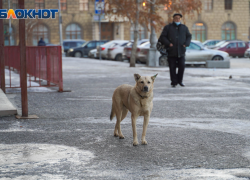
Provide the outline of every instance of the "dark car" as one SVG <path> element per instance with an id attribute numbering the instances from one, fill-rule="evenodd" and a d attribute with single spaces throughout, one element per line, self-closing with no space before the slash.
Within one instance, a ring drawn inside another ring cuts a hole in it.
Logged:
<path id="1" fill-rule="evenodd" d="M 88 56 L 88 54 L 90 50 L 95 49 L 96 49 L 98 45 L 99 46 L 106 43 L 107 41 L 108 43 L 108 40 L 105 40 L 101 41 L 89 41 L 84 43 L 81 47 L 77 47 L 71 48 L 67 51 L 67 56 L 72 57 L 83 57 Z"/>
<path id="2" fill-rule="evenodd" d="M 67 40 L 63 40 L 63 48 L 65 53 L 67 53 L 68 50 L 73 47 L 78 47 L 85 43 L 86 41 L 82 39 L 65 39 Z"/>
<path id="3" fill-rule="evenodd" d="M 244 57 L 245 53 L 245 51 L 249 48 L 248 43 L 247 43 L 243 41 L 230 41 L 226 42 L 221 46 L 218 48 L 216 49 L 219 50 L 226 52 L 231 56 L 234 57 L 238 56 L 239 57 Z"/>

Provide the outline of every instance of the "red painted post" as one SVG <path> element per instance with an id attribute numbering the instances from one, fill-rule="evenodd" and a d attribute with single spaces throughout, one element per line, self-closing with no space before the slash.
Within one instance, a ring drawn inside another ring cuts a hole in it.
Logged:
<path id="1" fill-rule="evenodd" d="M 4 51 L 4 33 L 3 28 L 4 30 L 3 23 L 3 19 L 0 19 L 0 74 L 1 72 L 0 77 L 1 77 L 0 82 L 1 82 L 0 86 L 4 93 L 6 92 L 5 89 L 5 66 Z M 0 0 L 0 9 L 4 9 L 2 7 L 2 0 Z"/>
<path id="2" fill-rule="evenodd" d="M 59 69 L 58 67 L 59 73 L 59 92 L 63 92 L 63 71 L 62 67 L 63 69 L 62 64 L 62 53 L 61 46 L 59 46 L 58 49 L 57 54 L 58 52 L 59 58 Z"/>
<path id="3" fill-rule="evenodd" d="M 46 60 L 47 69 L 46 67 L 47 74 L 47 86 L 50 86 L 51 78 L 51 64 L 50 53 L 50 49 L 47 47 L 45 47 L 46 55 L 45 53 Z"/>
<path id="4" fill-rule="evenodd" d="M 20 54 L 20 62 L 21 68 L 20 66 L 21 72 L 20 70 L 21 82 L 21 90 L 22 108 L 22 117 L 28 117 L 28 106 L 27 89 L 27 79 L 26 54 L 26 49 L 25 28 L 25 19 L 20 19 L 19 22 L 19 36 Z M 20 9 L 24 9 L 24 0 L 18 0 L 19 8 Z"/>

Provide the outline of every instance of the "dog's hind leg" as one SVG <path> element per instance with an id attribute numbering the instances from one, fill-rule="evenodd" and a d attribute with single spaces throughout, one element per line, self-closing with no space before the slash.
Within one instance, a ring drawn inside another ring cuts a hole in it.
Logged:
<path id="1" fill-rule="evenodd" d="M 121 118 L 120 122 L 127 116 L 128 110 L 126 107 L 123 107 L 122 110 Z M 119 136 L 120 138 L 118 130 L 118 124 L 116 121 L 116 124 L 114 132 L 114 136 L 117 136 L 115 137 Z"/>
<path id="2" fill-rule="evenodd" d="M 120 139 L 124 139 L 124 137 L 121 131 L 121 126 L 120 126 L 122 114 L 122 112 L 120 109 L 117 113 L 116 111 L 116 116 L 117 120 L 115 128 L 115 134 L 118 130 L 118 135 Z"/>
<path id="3" fill-rule="evenodd" d="M 124 105 L 122 109 L 122 114 L 121 121 L 127 116 L 128 110 Z"/>

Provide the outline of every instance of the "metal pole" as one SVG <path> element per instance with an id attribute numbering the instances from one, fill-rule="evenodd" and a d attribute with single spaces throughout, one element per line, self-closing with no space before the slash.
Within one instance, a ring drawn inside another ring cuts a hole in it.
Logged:
<path id="1" fill-rule="evenodd" d="M 60 39 L 60 43 L 63 53 L 64 51 L 63 45 L 62 34 L 62 20 L 61 11 L 61 7 L 60 0 L 58 0 L 59 14 L 59 29 Z"/>
<path id="2" fill-rule="evenodd" d="M 99 39 L 101 42 L 101 14 L 99 14 Z M 101 61 L 101 48 L 99 45 L 99 58 Z"/>
<path id="3" fill-rule="evenodd" d="M 11 22 L 11 18 L 9 18 L 9 46 L 13 45 L 11 44 L 12 38 L 11 34 L 12 34 Z M 8 7 L 10 10 L 10 0 L 8 0 Z"/>
<path id="4" fill-rule="evenodd" d="M 25 28 L 25 19 L 19 19 L 19 37 L 20 55 L 20 60 L 21 70 L 20 74 L 21 78 L 21 90 L 22 108 L 22 117 L 28 117 L 28 106 L 27 89 L 27 77 L 26 60 L 26 49 Z M 18 0 L 19 8 L 20 9 L 24 9 L 24 0 Z"/>
<path id="5" fill-rule="evenodd" d="M 0 68 L 1 75 L 0 73 L 1 81 L 1 88 L 5 94 L 6 91 L 5 90 L 5 66 L 4 51 L 4 34 L 3 19 L 0 19 L 0 66 L 1 70 Z M 2 0 L 0 0 L 0 9 L 4 9 L 2 7 Z"/>
<path id="6" fill-rule="evenodd" d="M 150 44 L 151 44 L 150 47 L 148 56 L 147 65 L 150 66 L 159 66 L 159 56 L 156 52 L 156 51 L 157 36 L 156 35 L 154 26 L 152 25 L 153 23 L 152 19 L 151 21 L 151 27 Z M 155 0 L 152 0 L 151 9 L 151 14 L 154 14 L 155 12 L 154 8 L 155 4 Z"/>

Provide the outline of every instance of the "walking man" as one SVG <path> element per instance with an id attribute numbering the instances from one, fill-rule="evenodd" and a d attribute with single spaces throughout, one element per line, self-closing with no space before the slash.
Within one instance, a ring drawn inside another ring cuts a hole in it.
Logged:
<path id="1" fill-rule="evenodd" d="M 173 23 L 169 23 L 171 24 L 165 26 L 162 32 L 161 37 L 163 43 L 168 49 L 168 60 L 170 72 L 171 83 L 172 87 L 176 87 L 176 85 L 185 86 L 183 82 L 183 78 L 185 66 L 185 55 L 186 49 L 190 44 L 192 35 L 190 33 L 188 29 L 188 27 L 181 23 L 182 14 L 177 13 L 173 15 Z M 176 73 L 176 69 L 178 63 L 178 73 Z"/>
<path id="2" fill-rule="evenodd" d="M 38 46 L 46 46 L 46 44 L 44 40 L 42 39 L 44 38 L 41 38 L 38 43 Z"/>

